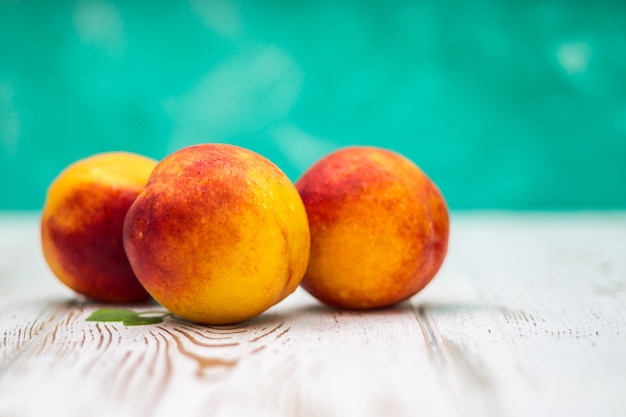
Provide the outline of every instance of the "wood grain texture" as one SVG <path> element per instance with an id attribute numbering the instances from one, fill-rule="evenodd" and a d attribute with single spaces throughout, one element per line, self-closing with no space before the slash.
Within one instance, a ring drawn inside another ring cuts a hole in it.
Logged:
<path id="1" fill-rule="evenodd" d="M 201 326 L 171 318 L 158 325 L 126 327 L 119 323 L 87 323 L 84 318 L 101 306 L 85 302 L 57 282 L 47 269 L 40 254 L 36 216 L 0 215 L 0 417 L 53 415 L 76 416 L 207 416 L 417 416 L 626 416 L 626 275 L 626 216 L 622 213 L 518 214 L 512 213 L 453 214 L 450 254 L 434 282 L 414 298 L 393 308 L 368 312 L 341 311 L 325 307 L 301 290 L 254 320 L 231 326 Z M 138 309 L 153 310 L 159 306 L 144 306 Z"/>

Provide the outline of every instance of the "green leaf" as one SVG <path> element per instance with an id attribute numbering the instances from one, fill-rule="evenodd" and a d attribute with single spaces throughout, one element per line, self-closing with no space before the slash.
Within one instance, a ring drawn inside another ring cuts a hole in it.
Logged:
<path id="1" fill-rule="evenodd" d="M 87 317 L 86 321 L 107 322 L 123 321 L 128 318 L 137 316 L 137 312 L 127 309 L 107 308 L 103 308 L 95 311 L 88 317 Z"/>
<path id="2" fill-rule="evenodd" d="M 133 317 L 128 317 L 123 320 L 123 324 L 126 326 L 144 325 L 162 323 L 164 316 L 149 316 L 143 317 L 138 315 Z"/>
<path id="3" fill-rule="evenodd" d="M 138 312 L 128 309 L 107 308 L 103 308 L 93 312 L 85 321 L 104 322 L 121 322 L 126 326 L 132 326 L 154 324 L 161 323 L 165 317 L 170 316 L 171 313 L 164 311 L 150 311 Z"/>

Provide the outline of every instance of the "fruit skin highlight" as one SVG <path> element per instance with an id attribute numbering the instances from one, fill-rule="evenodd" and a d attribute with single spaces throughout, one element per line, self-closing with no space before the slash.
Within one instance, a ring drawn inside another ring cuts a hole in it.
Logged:
<path id="1" fill-rule="evenodd" d="M 276 165 L 253 151 L 227 144 L 202 144 L 181 149 L 168 156 L 157 165 L 146 187 L 128 211 L 124 228 L 124 244 L 134 271 L 144 286 L 161 305 L 179 317 L 202 324 L 230 324 L 240 322 L 258 315 L 292 293 L 298 286 L 305 272 L 310 250 L 310 236 L 306 212 L 295 186 Z"/>
<path id="2" fill-rule="evenodd" d="M 301 286 L 317 299 L 332 306 L 350 309 L 369 309 L 383 307 L 408 299 L 424 288 L 434 277 L 442 264 L 447 251 L 449 228 L 449 215 L 445 201 L 434 183 L 412 162 L 403 156 L 388 150 L 372 147 L 347 147 L 329 154 L 310 167 L 296 183 L 308 214 L 312 242 L 309 265 Z"/>
<path id="3" fill-rule="evenodd" d="M 155 160 L 136 154 L 124 152 L 109 152 L 94 155 L 73 163 L 60 173 L 48 188 L 40 223 L 42 249 L 45 260 L 56 277 L 67 286 L 78 293 L 94 300 L 105 302 L 142 302 L 151 298 L 135 277 L 124 250 L 122 233 L 126 212 L 145 185 L 152 170 L 157 165 Z"/>

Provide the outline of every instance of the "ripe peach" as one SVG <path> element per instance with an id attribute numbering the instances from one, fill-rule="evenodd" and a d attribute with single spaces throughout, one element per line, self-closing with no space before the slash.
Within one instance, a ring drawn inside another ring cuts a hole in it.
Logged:
<path id="1" fill-rule="evenodd" d="M 295 186 L 276 165 L 253 151 L 227 144 L 202 144 L 181 149 L 168 156 L 157 165 L 146 187 L 128 211 L 124 228 L 124 244 L 132 266 L 142 284 L 160 304 L 179 317 L 202 324 L 229 324 L 252 318 L 286 297 L 297 288 L 304 274 L 309 257 L 310 237 L 306 212 Z"/>
<path id="2" fill-rule="evenodd" d="M 151 298 L 135 277 L 124 250 L 122 235 L 124 218 L 128 209 L 145 185 L 152 170 L 156 165 L 156 161 L 136 154 L 121 152 L 111 152 L 98 154 L 75 162 L 62 171 L 49 187 L 41 218 L 41 240 L 44 257 L 52 271 L 59 280 L 76 292 L 95 300 L 107 302 L 137 302 Z"/>
<path id="3" fill-rule="evenodd" d="M 383 149 L 371 147 L 347 147 L 329 154 L 310 167 L 296 183 L 308 215 L 312 240 L 309 265 L 301 286 L 318 299 L 332 306 L 354 309 L 367 309 L 387 306 L 413 296 L 431 281 L 440 267 L 446 254 L 449 230 L 449 218 L 446 203 L 434 183 L 413 163 L 402 155 Z"/>

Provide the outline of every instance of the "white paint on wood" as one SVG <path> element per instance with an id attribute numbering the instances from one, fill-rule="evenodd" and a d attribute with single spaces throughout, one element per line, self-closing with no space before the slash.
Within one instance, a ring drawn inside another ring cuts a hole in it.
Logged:
<path id="1" fill-rule="evenodd" d="M 325 307 L 301 290 L 254 320 L 234 326 L 201 326 L 174 319 L 152 326 L 125 327 L 118 323 L 85 323 L 85 318 L 99 306 L 81 300 L 55 280 L 40 256 L 37 216 L 0 215 L 0 417 L 52 415 L 77 416 L 205 416 L 418 416 L 626 416 L 626 271 L 626 215 L 622 213 L 517 214 L 513 213 L 453 214 L 449 257 L 433 283 L 411 300 L 389 309 L 367 312 L 340 311 Z"/>

